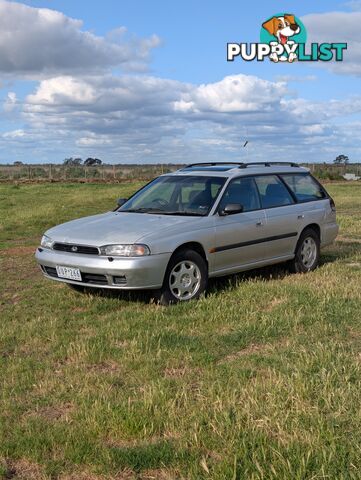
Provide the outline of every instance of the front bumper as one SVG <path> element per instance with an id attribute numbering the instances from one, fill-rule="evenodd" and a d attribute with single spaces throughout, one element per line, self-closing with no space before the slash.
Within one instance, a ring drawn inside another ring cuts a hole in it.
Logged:
<path id="1" fill-rule="evenodd" d="M 48 278 L 59 281 L 79 285 L 115 289 L 129 290 L 136 289 L 156 289 L 162 286 L 165 273 L 171 253 L 166 253 L 141 257 L 112 257 L 112 261 L 107 257 L 94 255 L 78 254 L 56 251 L 39 247 L 36 251 L 35 256 L 37 261 L 41 268 L 44 275 Z M 82 275 L 82 281 L 69 280 L 57 277 L 56 266 L 64 266 L 78 268 Z"/>

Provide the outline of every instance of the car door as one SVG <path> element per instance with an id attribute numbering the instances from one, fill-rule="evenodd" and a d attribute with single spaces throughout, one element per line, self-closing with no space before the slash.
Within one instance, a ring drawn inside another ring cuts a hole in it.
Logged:
<path id="1" fill-rule="evenodd" d="M 297 208 L 293 197 L 281 179 L 276 175 L 266 175 L 259 175 L 254 178 L 260 195 L 261 205 L 265 212 L 266 219 L 263 231 L 264 242 L 263 245 L 268 259 L 292 255 L 294 251 L 299 231 L 299 223 L 297 219 Z"/>
<path id="2" fill-rule="evenodd" d="M 261 208 L 259 195 L 253 177 L 240 177 L 231 181 L 227 187 L 219 204 L 218 212 L 215 216 L 215 240 L 213 269 L 218 272 L 223 270 L 232 271 L 244 265 L 264 259 L 264 247 L 261 242 L 263 235 L 263 229 L 265 225 L 265 213 Z M 241 204 L 244 210 L 240 213 L 229 215 L 220 215 L 219 212 L 228 204 Z"/>

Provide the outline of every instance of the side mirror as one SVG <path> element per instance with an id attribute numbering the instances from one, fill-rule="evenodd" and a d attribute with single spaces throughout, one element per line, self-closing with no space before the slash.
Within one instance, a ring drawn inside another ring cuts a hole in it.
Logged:
<path id="1" fill-rule="evenodd" d="M 117 200 L 117 204 L 119 208 L 120 207 L 128 200 L 125 198 L 120 198 Z"/>
<path id="2" fill-rule="evenodd" d="M 231 204 L 226 204 L 225 207 L 220 210 L 219 213 L 220 216 L 224 216 L 236 214 L 243 212 L 243 205 L 234 203 L 229 203 Z"/>

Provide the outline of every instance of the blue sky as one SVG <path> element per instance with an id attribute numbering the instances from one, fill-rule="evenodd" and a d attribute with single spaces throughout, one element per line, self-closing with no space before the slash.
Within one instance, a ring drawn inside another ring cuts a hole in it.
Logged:
<path id="1" fill-rule="evenodd" d="M 183 162 L 213 159 L 234 160 L 245 153 L 239 149 L 243 139 L 249 139 L 248 155 L 256 160 L 273 159 L 304 161 L 331 161 L 340 153 L 349 154 L 351 161 L 361 161 L 361 147 L 358 132 L 361 125 L 361 94 L 360 87 L 361 65 L 361 1 L 284 2 L 275 7 L 264 1 L 249 3 L 246 7 L 240 2 L 140 0 L 136 2 L 124 0 L 83 1 L 60 0 L 12 2 L 0 0 L 0 101 L 3 106 L 0 124 L 0 163 L 11 163 L 16 160 L 38 163 L 50 161 L 60 162 L 67 156 L 97 156 L 107 162 Z M 297 63 L 247 62 L 237 59 L 232 63 L 226 61 L 226 42 L 258 42 L 262 22 L 279 11 L 293 13 L 304 21 L 311 39 L 318 41 L 348 42 L 349 46 L 342 64 Z"/>

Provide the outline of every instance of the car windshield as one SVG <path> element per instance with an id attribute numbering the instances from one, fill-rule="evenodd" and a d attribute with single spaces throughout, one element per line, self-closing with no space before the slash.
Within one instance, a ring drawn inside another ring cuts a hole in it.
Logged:
<path id="1" fill-rule="evenodd" d="M 214 203 L 224 184 L 226 179 L 221 177 L 193 176 L 188 176 L 175 175 L 173 176 L 162 176 L 156 179 L 141 189 L 117 210 L 121 212 L 152 213 L 167 215 L 177 215 L 204 216 L 208 214 Z"/>

